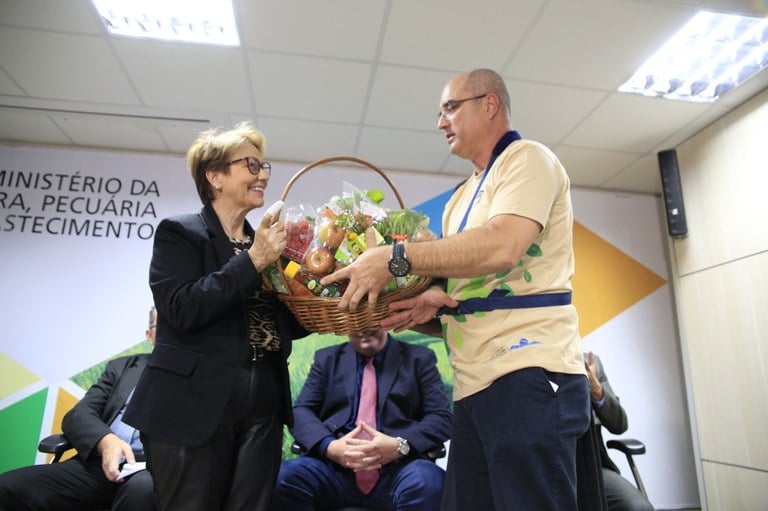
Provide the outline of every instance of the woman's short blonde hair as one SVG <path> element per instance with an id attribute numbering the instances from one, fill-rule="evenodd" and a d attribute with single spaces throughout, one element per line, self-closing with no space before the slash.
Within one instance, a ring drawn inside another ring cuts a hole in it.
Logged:
<path id="1" fill-rule="evenodd" d="M 198 194 L 203 204 L 209 204 L 213 198 L 213 190 L 206 177 L 206 171 L 213 169 L 219 169 L 225 173 L 229 172 L 228 163 L 235 151 L 245 144 L 252 144 L 263 156 L 265 152 L 265 136 L 249 122 L 240 122 L 231 129 L 214 128 L 202 132 L 188 150 L 187 155 L 187 164 L 196 186 Z"/>

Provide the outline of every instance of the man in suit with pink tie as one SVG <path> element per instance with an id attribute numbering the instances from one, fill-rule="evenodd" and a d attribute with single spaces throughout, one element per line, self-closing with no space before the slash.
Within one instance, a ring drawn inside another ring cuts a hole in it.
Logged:
<path id="1" fill-rule="evenodd" d="M 273 501 L 273 509 L 309 510 L 350 506 L 427 511 L 439 509 L 445 473 L 427 456 L 430 451 L 442 445 L 449 438 L 452 422 L 449 399 L 436 366 L 436 356 L 430 348 L 395 340 L 383 328 L 349 335 L 350 342 L 318 350 L 303 388 L 294 405 L 295 422 L 292 431 L 294 438 L 306 451 L 301 457 L 282 462 Z"/>

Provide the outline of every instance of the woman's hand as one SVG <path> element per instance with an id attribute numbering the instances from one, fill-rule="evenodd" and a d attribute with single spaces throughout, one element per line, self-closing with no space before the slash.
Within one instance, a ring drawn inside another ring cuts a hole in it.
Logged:
<path id="1" fill-rule="evenodd" d="M 276 261 L 285 248 L 287 241 L 285 226 L 278 218 L 279 211 L 276 215 L 266 212 L 254 234 L 254 242 L 248 251 L 251 259 L 256 268 L 260 272 L 269 264 Z"/>

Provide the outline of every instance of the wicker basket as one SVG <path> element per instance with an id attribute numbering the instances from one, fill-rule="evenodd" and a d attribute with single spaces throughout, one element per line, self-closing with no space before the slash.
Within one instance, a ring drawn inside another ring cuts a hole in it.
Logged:
<path id="1" fill-rule="evenodd" d="M 337 308 L 342 298 L 313 297 L 279 294 L 279 299 L 291 310 L 303 327 L 312 332 L 323 333 L 347 334 L 378 328 L 382 319 L 391 314 L 389 304 L 395 301 L 415 296 L 427 288 L 432 280 L 427 277 L 417 277 L 406 286 L 380 294 L 374 307 L 369 307 L 366 299 L 362 301 L 355 312 L 344 312 Z M 379 174 L 392 190 L 401 208 L 405 207 L 401 197 L 391 181 L 381 170 L 366 161 L 352 157 L 338 156 L 316 161 L 299 170 L 287 183 L 282 193 L 281 200 L 285 200 L 290 190 L 298 178 L 312 169 L 324 164 L 339 162 L 353 162 L 369 168 Z M 286 279 L 282 262 L 278 258 L 277 265 L 281 278 Z"/>

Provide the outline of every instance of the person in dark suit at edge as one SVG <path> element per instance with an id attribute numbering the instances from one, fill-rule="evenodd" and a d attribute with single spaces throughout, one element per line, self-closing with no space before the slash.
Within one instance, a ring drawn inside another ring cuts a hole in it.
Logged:
<path id="1" fill-rule="evenodd" d="M 427 451 L 442 445 L 449 438 L 452 421 L 450 401 L 436 366 L 436 355 L 429 348 L 396 340 L 383 329 L 349 334 L 349 342 L 318 350 L 303 388 L 295 403 L 294 412 L 296 421 L 292 431 L 296 441 L 308 451 L 304 456 L 282 462 L 273 502 L 273 510 L 305 511 L 362 505 L 378 509 L 431 511 L 439 509 L 445 474 L 442 468 L 426 458 Z M 371 415 L 366 417 L 366 402 L 370 402 Z M 370 382 L 376 386 L 368 390 Z"/>
<path id="2" fill-rule="evenodd" d="M 602 437 L 602 426 L 614 434 L 623 434 L 628 428 L 628 420 L 626 412 L 622 406 L 618 397 L 614 392 L 610 384 L 602 363 L 599 357 L 590 352 L 584 354 L 588 375 L 592 408 L 596 419 L 595 426 L 598 436 L 604 488 L 609 511 L 653 511 L 653 507 L 640 491 L 621 475 L 619 469 L 609 456 Z"/>
<path id="3" fill-rule="evenodd" d="M 19 468 L 0 475 L 0 511 L 81 511 L 89 509 L 110 509 L 114 511 L 152 511 L 156 509 L 151 476 L 145 469 L 124 478 L 118 479 L 122 462 L 134 463 L 144 459 L 138 432 L 121 421 L 122 416 L 140 375 L 147 363 L 148 355 L 140 354 L 122 357 L 109 361 L 99 379 L 62 419 L 62 431 L 77 451 L 77 456 L 63 462 Z M 152 306 L 146 340 L 154 346 L 156 323 L 156 310 Z"/>

